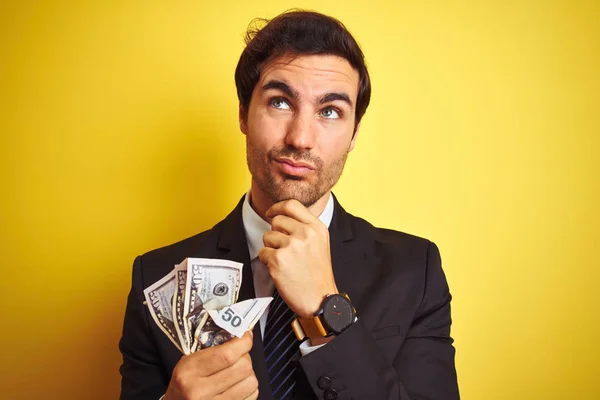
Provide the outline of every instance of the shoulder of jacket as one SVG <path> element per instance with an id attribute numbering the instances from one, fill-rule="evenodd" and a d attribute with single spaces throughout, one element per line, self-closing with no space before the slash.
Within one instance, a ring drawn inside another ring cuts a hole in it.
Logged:
<path id="1" fill-rule="evenodd" d="M 152 283 L 168 273 L 177 264 L 181 263 L 184 259 L 200 252 L 204 249 L 214 249 L 217 243 L 222 221 L 210 229 L 202 232 L 195 235 L 165 246 L 151 250 L 138 257 L 138 260 L 142 275 L 145 277 L 144 281 L 148 284 Z"/>
<path id="2" fill-rule="evenodd" d="M 404 232 L 387 228 L 376 227 L 364 219 L 350 214 L 348 214 L 352 221 L 355 233 L 359 234 L 368 234 L 372 235 L 374 240 L 386 244 L 392 244 L 392 245 L 401 243 L 405 245 L 411 245 L 421 247 L 427 247 L 433 243 L 428 239 Z"/>
<path id="3" fill-rule="evenodd" d="M 425 238 L 404 232 L 386 228 L 375 228 L 377 232 L 377 236 L 380 241 L 385 242 L 389 242 L 393 243 L 400 242 L 412 244 L 416 246 L 429 246 L 431 243 L 431 241 Z"/>

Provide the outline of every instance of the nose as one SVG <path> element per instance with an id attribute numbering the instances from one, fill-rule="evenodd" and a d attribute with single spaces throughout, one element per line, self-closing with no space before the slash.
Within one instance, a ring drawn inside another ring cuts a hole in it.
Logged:
<path id="1" fill-rule="evenodd" d="M 315 121 L 310 112 L 297 111 L 290 120 L 287 129 L 285 140 L 286 144 L 300 150 L 311 149 L 315 146 L 316 137 L 317 133 L 314 125 Z"/>

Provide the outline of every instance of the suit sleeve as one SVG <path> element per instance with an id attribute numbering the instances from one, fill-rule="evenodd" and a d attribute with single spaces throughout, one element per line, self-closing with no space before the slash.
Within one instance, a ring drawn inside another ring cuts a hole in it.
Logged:
<path id="1" fill-rule="evenodd" d="M 120 368 L 122 378 L 120 400 L 127 400 L 158 399 L 165 393 L 168 382 L 166 373 L 149 328 L 146 310 L 144 304 L 141 259 L 138 255 L 135 261 L 133 268 L 132 287 L 128 297 L 123 327 L 123 333 L 119 345 L 123 358 L 123 362 Z"/>
<path id="2" fill-rule="evenodd" d="M 454 360 L 455 352 L 450 335 L 451 318 L 450 311 L 450 295 L 447 282 L 441 267 L 441 262 L 437 245 L 430 243 L 427 252 L 425 287 L 421 303 L 400 349 L 391 362 L 384 355 L 371 334 L 360 318 L 340 335 L 321 348 L 301 358 L 300 362 L 314 393 L 318 399 L 337 399 L 442 400 L 458 400 L 459 396 Z"/>

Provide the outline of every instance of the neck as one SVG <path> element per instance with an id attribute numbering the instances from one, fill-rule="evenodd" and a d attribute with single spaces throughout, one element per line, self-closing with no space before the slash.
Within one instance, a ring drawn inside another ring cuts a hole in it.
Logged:
<path id="1" fill-rule="evenodd" d="M 250 194 L 250 205 L 261 218 L 270 224 L 272 219 L 266 217 L 266 213 L 274 203 L 257 185 L 252 179 Z M 307 209 L 316 217 L 319 217 L 326 207 L 330 195 L 330 191 L 327 191 L 320 199 Z"/>

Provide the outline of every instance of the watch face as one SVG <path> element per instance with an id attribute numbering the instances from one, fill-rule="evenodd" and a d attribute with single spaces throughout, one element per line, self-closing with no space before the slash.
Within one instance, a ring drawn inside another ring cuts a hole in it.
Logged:
<path id="1" fill-rule="evenodd" d="M 323 305 L 323 319 L 329 330 L 336 334 L 340 333 L 354 321 L 355 315 L 353 307 L 350 301 L 342 295 L 335 294 L 337 295 L 332 295 L 326 298 Z"/>

